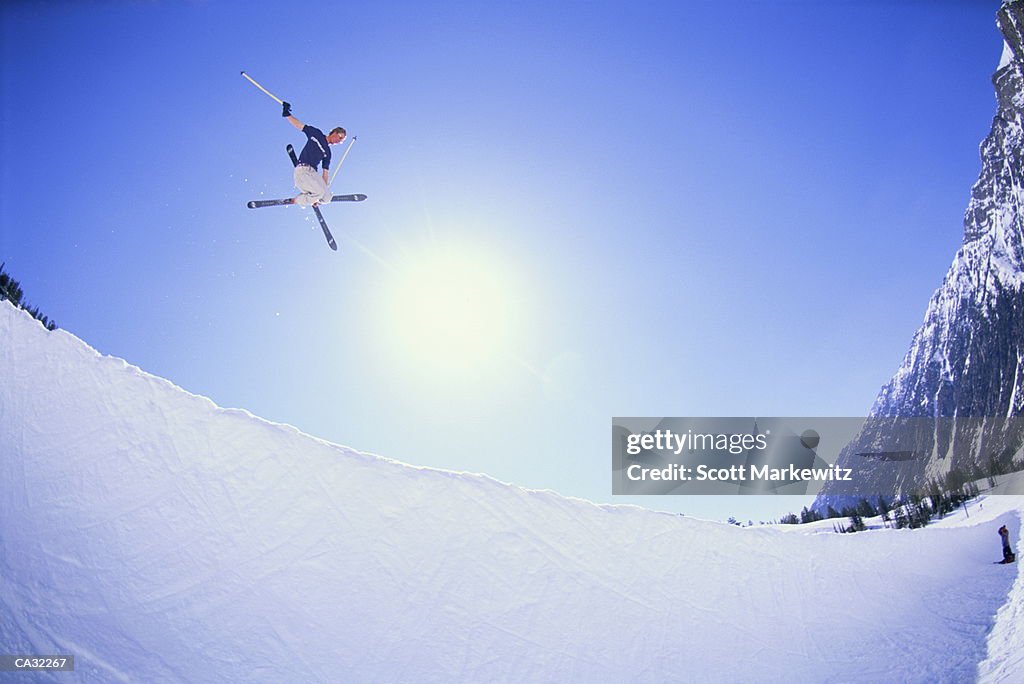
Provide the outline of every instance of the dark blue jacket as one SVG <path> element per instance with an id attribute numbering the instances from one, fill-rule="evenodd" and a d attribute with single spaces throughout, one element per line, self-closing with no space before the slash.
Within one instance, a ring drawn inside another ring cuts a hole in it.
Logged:
<path id="1" fill-rule="evenodd" d="M 302 130 L 308 139 L 306 144 L 299 155 L 299 162 L 308 165 L 315 170 L 322 161 L 324 171 L 328 170 L 331 158 L 331 154 L 330 147 L 326 138 L 321 130 L 307 124 Z"/>

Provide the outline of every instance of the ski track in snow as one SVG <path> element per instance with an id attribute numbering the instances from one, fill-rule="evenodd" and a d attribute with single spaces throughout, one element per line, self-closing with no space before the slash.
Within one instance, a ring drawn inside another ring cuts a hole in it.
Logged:
<path id="1" fill-rule="evenodd" d="M 998 566 L 997 526 L 1005 521 L 1019 540 L 1021 497 L 990 498 L 987 514 L 923 529 L 839 535 L 737 527 L 623 506 L 607 506 L 511 486 L 484 476 L 414 467 L 335 446 L 238 410 L 226 410 L 111 357 L 103 357 L 65 331 L 49 332 L 6 303 L 0 303 L 0 611 L 0 651 L 75 654 L 77 671 L 50 681 L 303 681 L 420 682 L 483 681 L 940 682 L 1024 680 L 1021 624 L 1024 590 L 1016 565 Z"/>

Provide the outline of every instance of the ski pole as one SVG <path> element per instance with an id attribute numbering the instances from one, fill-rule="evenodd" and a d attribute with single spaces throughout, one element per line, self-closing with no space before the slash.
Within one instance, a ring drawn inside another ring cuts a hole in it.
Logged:
<path id="1" fill-rule="evenodd" d="M 283 105 L 283 101 L 271 93 L 267 90 L 261 85 L 253 79 L 243 70 L 239 73 L 267 95 L 279 103 Z"/>
<path id="2" fill-rule="evenodd" d="M 332 175 L 329 184 L 332 183 L 340 168 L 352 147 L 358 138 L 354 135 L 349 145 L 346 149 Z"/>

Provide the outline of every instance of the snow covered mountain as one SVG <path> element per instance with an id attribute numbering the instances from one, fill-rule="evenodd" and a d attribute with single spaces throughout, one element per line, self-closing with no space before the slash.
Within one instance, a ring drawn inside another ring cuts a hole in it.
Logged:
<path id="1" fill-rule="evenodd" d="M 0 654 L 74 655 L 76 672 L 41 675 L 33 681 L 232 682 L 480 682 L 849 681 L 863 678 L 908 681 L 967 681 L 980 674 L 996 682 L 1024 674 L 1024 637 L 1015 627 L 1024 611 L 1024 582 L 1011 566 L 992 566 L 999 553 L 996 524 L 1007 523 L 1015 541 L 1020 533 L 1019 497 L 991 500 L 951 528 L 836 535 L 786 526 L 744 529 L 631 507 L 604 506 L 504 484 L 484 476 L 413 467 L 321 441 L 238 410 L 226 410 L 112 357 L 104 357 L 66 331 L 49 332 L 23 312 L 0 301 Z"/>
<path id="2" fill-rule="evenodd" d="M 884 421 L 875 421 L 843 451 L 838 463 L 858 471 L 859 488 L 883 494 L 907 493 L 931 477 L 940 478 L 952 470 L 1015 456 L 1024 441 L 1024 214 L 1024 1 L 1005 2 L 997 13 L 997 23 L 1005 39 L 1002 59 L 993 79 L 999 105 L 990 132 L 981 146 L 982 169 L 965 212 L 963 241 L 943 282 L 929 302 L 923 324 L 914 336 L 902 366 L 881 390 L 869 413 L 875 417 L 918 417 L 936 420 L 917 439 L 917 451 L 927 456 L 902 465 L 897 477 L 857 455 L 878 450 L 885 431 Z M 826 488 L 817 505 L 842 503 Z"/>

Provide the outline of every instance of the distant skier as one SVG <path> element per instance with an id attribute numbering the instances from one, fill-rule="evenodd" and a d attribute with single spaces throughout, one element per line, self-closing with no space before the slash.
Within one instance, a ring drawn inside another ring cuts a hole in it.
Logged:
<path id="1" fill-rule="evenodd" d="M 316 206 L 320 203 L 330 203 L 332 195 L 328 185 L 328 171 L 331 159 L 330 145 L 340 144 L 348 135 L 343 127 L 334 127 L 326 137 L 320 129 L 305 124 L 292 116 L 291 105 L 284 101 L 282 114 L 292 125 L 307 136 L 307 142 L 299 156 L 299 162 L 294 171 L 294 186 L 302 192 L 291 202 L 304 206 Z M 322 174 L 317 174 L 317 167 L 322 164 Z"/>
<path id="2" fill-rule="evenodd" d="M 1003 555 L 1004 557 L 1002 563 L 1011 563 L 1015 561 L 1015 555 L 1011 547 L 1009 540 L 1009 533 L 1005 525 L 1004 525 L 999 528 L 998 532 L 1001 538 L 1003 549 Z"/>

